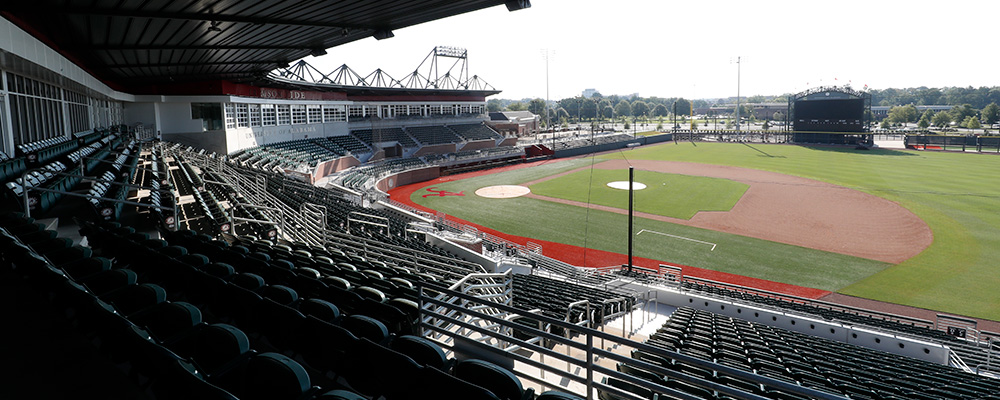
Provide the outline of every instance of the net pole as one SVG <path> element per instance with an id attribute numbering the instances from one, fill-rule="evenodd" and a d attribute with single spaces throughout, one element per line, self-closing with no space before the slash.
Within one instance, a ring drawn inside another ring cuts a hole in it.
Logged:
<path id="1" fill-rule="evenodd" d="M 628 268 L 630 272 L 632 270 L 633 262 L 633 219 L 634 215 L 633 200 L 633 192 L 634 170 L 634 166 L 629 166 L 629 200 L 628 204 L 629 206 L 628 229 Z"/>

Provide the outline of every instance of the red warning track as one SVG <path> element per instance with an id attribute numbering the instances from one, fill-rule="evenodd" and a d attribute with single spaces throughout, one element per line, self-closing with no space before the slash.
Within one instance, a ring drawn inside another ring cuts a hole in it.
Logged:
<path id="1" fill-rule="evenodd" d="M 530 241 L 542 246 L 544 255 L 573 265 L 589 267 L 603 267 L 627 264 L 627 255 L 518 236 L 508 234 L 448 215 L 447 220 L 475 227 L 479 230 L 502 238 L 511 242 L 523 245 Z M 832 292 L 816 289 L 694 267 L 681 265 L 686 276 L 690 276 L 808 298 L 817 299 Z M 559 161 L 542 161 L 515 165 L 493 169 L 446 176 L 429 181 L 398 187 L 389 191 L 391 199 L 421 210 L 433 213 L 437 211 L 418 205 L 410 200 L 412 193 L 423 188 L 446 182 L 550 163 Z M 661 264 L 678 264 L 634 256 L 634 264 L 643 267 L 656 269 Z"/>

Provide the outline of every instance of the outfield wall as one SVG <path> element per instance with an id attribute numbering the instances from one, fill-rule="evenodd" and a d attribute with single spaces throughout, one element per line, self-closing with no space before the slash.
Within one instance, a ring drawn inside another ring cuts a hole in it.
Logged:
<path id="1" fill-rule="evenodd" d="M 904 142 L 907 148 L 929 150 L 959 151 L 963 152 L 968 151 L 1000 153 L 1000 137 L 996 136 L 960 136 L 938 135 L 905 135 Z"/>
<path id="2" fill-rule="evenodd" d="M 619 142 L 565 149 L 555 150 L 553 158 L 572 157 L 587 154 L 608 151 L 669 141 L 673 138 L 673 134 L 663 134 L 652 136 L 641 136 L 628 140 Z"/>
<path id="3" fill-rule="evenodd" d="M 394 188 L 414 183 L 422 182 L 437 178 L 441 176 L 440 170 L 441 168 L 437 166 L 406 171 L 383 178 L 376 183 L 376 188 L 385 193 Z"/>

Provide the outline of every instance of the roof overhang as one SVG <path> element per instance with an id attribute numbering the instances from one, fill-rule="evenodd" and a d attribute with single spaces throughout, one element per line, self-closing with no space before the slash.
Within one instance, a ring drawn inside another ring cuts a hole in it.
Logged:
<path id="1" fill-rule="evenodd" d="M 1 2 L 0 14 L 112 87 L 123 89 L 135 86 L 161 85 L 179 82 L 222 80 L 237 82 L 255 82 L 265 78 L 268 72 L 309 55 L 323 54 L 329 48 L 369 37 L 380 39 L 392 37 L 394 30 L 459 14 L 504 4 L 511 10 L 530 7 L 529 1 L 476 0 L 296 1 L 274 0 L 148 0 L 140 2 L 123 2 L 116 0 L 32 0 Z"/>

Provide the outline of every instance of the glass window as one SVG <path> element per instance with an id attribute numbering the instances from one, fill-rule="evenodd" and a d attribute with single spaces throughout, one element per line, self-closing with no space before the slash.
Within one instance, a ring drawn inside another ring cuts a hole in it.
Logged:
<path id="1" fill-rule="evenodd" d="M 324 118 L 324 122 L 342 122 L 346 121 L 346 115 L 345 106 L 324 106 L 323 109 Z"/>
<path id="2" fill-rule="evenodd" d="M 313 124 L 318 123 L 322 123 L 323 121 L 322 109 L 320 105 L 307 105 L 307 111 L 308 123 Z"/>
<path id="3" fill-rule="evenodd" d="M 249 107 L 250 127 L 257 127 L 261 126 L 261 105 L 257 104 L 250 104 Z"/>
<path id="4" fill-rule="evenodd" d="M 290 109 L 289 105 L 285 104 L 278 104 L 277 107 L 277 125 L 291 125 Z"/>
<path id="5" fill-rule="evenodd" d="M 307 122 L 307 118 L 306 109 L 305 105 L 295 104 L 291 106 L 291 114 L 292 124 L 304 124 Z"/>
<path id="6" fill-rule="evenodd" d="M 348 109 L 348 116 L 351 120 L 364 118 L 365 114 L 364 113 L 364 105 L 351 105 Z"/>
<path id="7" fill-rule="evenodd" d="M 262 126 L 276 126 L 276 112 L 275 105 L 271 104 L 265 104 L 261 106 Z"/>
<path id="8" fill-rule="evenodd" d="M 201 131 L 212 131 L 222 129 L 222 105 L 218 103 L 191 103 L 191 119 L 201 119 Z"/>
<path id="9" fill-rule="evenodd" d="M 236 118 L 235 105 L 231 103 L 225 103 L 225 123 L 226 129 L 234 129 L 236 126 Z"/>
<path id="10" fill-rule="evenodd" d="M 244 103 L 236 103 L 237 125 L 239 127 L 249 127 L 248 104 Z"/>

